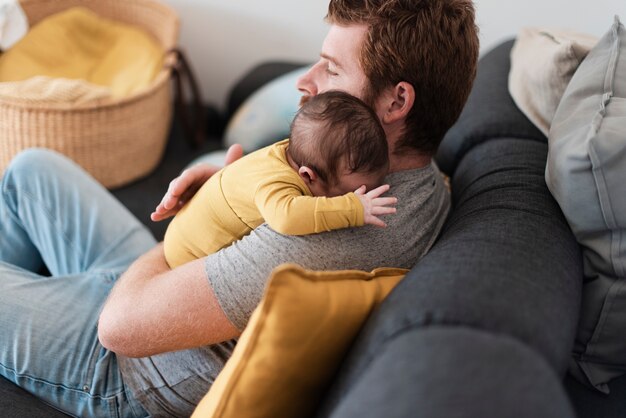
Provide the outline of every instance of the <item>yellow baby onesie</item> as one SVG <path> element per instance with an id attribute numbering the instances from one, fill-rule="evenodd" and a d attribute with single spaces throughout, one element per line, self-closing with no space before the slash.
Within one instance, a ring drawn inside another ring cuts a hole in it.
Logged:
<path id="1" fill-rule="evenodd" d="M 169 225 L 164 238 L 164 251 L 167 262 L 172 268 L 215 252 L 248 234 L 251 230 L 265 222 L 277 232 L 289 235 L 304 235 L 348 227 L 364 225 L 364 209 L 358 197 L 353 193 L 335 197 L 314 197 L 297 172 L 289 165 L 286 155 L 289 140 L 285 140 L 254 152 L 223 168 L 206 182 L 187 205 L 182 208 Z"/>

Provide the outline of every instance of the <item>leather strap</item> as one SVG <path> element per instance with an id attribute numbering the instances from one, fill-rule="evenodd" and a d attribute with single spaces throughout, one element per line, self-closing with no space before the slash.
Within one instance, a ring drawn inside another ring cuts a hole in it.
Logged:
<path id="1" fill-rule="evenodd" d="M 178 48 L 174 48 L 167 51 L 167 55 L 173 57 L 173 59 L 166 59 L 166 66 L 172 69 L 172 79 L 174 83 L 174 97 L 176 109 L 176 113 L 183 129 L 186 138 L 192 148 L 197 148 L 201 146 L 205 140 L 205 121 L 201 95 L 195 76 L 183 51 Z M 185 89 L 185 83 L 191 92 L 191 113 L 189 108 L 186 104 Z"/>

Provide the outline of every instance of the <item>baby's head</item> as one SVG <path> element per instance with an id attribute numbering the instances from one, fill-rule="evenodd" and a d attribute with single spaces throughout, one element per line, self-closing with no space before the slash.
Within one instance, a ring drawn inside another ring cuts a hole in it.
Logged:
<path id="1" fill-rule="evenodd" d="M 291 125 L 290 142 L 286 153 L 314 196 L 336 196 L 355 191 L 362 185 L 366 185 L 368 191 L 382 184 L 389 167 L 388 146 L 385 133 L 374 111 L 359 99 L 346 93 L 338 91 L 329 91 L 312 97 L 299 109 Z"/>

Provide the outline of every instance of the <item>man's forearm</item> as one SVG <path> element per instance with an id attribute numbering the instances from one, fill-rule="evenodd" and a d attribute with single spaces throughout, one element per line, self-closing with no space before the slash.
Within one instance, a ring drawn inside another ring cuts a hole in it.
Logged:
<path id="1" fill-rule="evenodd" d="M 160 274 L 171 270 L 168 265 L 165 258 L 163 248 L 163 241 L 137 259 L 120 278 L 115 288 L 129 286 L 149 280 Z"/>
<path id="2" fill-rule="evenodd" d="M 167 265 L 163 252 L 163 245 L 159 244 L 135 261 L 122 276 L 112 291 L 101 313 L 99 324 L 99 336 L 102 344 L 113 351 L 126 356 L 139 357 L 170 351 L 201 346 L 226 340 L 237 336 L 239 332 L 228 320 L 219 306 L 207 279 L 202 260 L 196 260 L 172 270 Z"/>

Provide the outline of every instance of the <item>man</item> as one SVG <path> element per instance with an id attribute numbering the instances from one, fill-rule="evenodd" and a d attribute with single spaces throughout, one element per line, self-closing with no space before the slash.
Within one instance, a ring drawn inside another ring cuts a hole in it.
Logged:
<path id="1" fill-rule="evenodd" d="M 110 416 L 188 416 L 221 369 L 261 295 L 272 268 L 287 261 L 312 269 L 371 269 L 381 266 L 411 267 L 430 249 L 449 211 L 449 198 L 440 174 L 430 160 L 444 134 L 460 114 L 475 75 L 478 47 L 473 7 L 470 0 L 331 0 L 327 20 L 331 25 L 317 63 L 296 83 L 305 98 L 329 90 L 343 90 L 361 98 L 373 107 L 382 122 L 390 148 L 390 175 L 385 179 L 398 199 L 397 214 L 387 218 L 388 228 L 361 227 L 308 236 L 282 236 L 263 224 L 242 240 L 217 253 L 169 271 L 160 245 L 155 246 L 150 234 L 127 211 L 69 161 L 47 151 L 26 152 L 16 158 L 3 179 L 0 206 L 0 373 L 61 409 L 79 415 Z M 215 170 L 201 167 L 189 170 L 174 181 L 152 218 L 158 220 L 172 215 Z M 33 274 L 45 263 L 53 276 L 49 278 Z M 230 160 L 242 155 L 239 147 L 231 150 Z"/>

